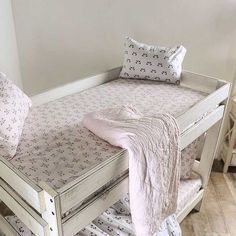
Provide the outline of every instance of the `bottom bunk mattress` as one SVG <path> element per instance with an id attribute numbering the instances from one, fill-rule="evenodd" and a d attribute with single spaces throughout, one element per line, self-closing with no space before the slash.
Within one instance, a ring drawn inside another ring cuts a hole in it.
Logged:
<path id="1" fill-rule="evenodd" d="M 135 236 L 134 229 L 131 219 L 131 216 L 129 206 L 129 199 L 128 195 L 127 195 L 105 211 L 105 212 L 98 217 L 90 224 L 78 233 L 75 235 L 80 236 Z M 179 189 L 178 200 L 177 215 L 185 207 L 187 203 L 193 199 L 199 191 L 202 185 L 202 182 L 200 177 L 194 174 L 190 179 L 186 180 L 181 180 Z M 33 236 L 34 234 L 15 216 L 7 216 L 6 219 L 18 233 L 19 235 L 24 236 Z M 168 222 L 164 222 L 161 226 L 160 231 L 163 235 L 168 235 L 169 226 L 173 228 L 177 226 L 172 225 L 171 218 Z"/>
<path id="2" fill-rule="evenodd" d="M 97 137 L 83 126 L 81 121 L 84 115 L 90 112 L 126 104 L 131 104 L 137 107 L 141 112 L 147 116 L 154 116 L 158 113 L 167 112 L 177 117 L 189 109 L 198 102 L 206 97 L 204 93 L 180 86 L 153 81 L 128 79 L 118 79 L 81 92 L 73 94 L 39 106 L 33 106 L 26 120 L 20 142 L 15 156 L 8 161 L 31 180 L 37 183 L 40 181 L 46 182 L 52 189 L 58 190 L 94 168 L 101 165 L 110 158 L 120 153 L 121 149 L 111 145 Z M 195 153 L 190 150 L 189 153 Z M 182 166 L 188 166 L 188 162 L 187 164 Z"/>

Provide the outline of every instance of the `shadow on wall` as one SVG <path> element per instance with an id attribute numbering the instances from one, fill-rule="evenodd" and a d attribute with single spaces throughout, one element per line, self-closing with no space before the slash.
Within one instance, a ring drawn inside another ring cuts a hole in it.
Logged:
<path id="1" fill-rule="evenodd" d="M 16 27 L 24 89 L 29 94 L 35 94 L 56 86 L 90 75 L 99 73 L 120 65 L 122 61 L 124 36 L 128 35 L 140 41 L 152 44 L 171 46 L 177 44 L 183 44 L 188 50 L 184 64 L 184 68 L 195 72 L 225 79 L 232 80 L 233 71 L 235 63 L 233 58 L 236 33 L 235 27 L 236 17 L 236 2 L 232 0 L 219 1 L 215 0 L 199 0 L 196 4 L 188 0 L 167 1 L 155 0 L 146 1 L 136 0 L 128 0 L 113 1 L 109 0 L 91 1 L 83 0 L 79 1 L 53 0 L 49 1 L 13 0 L 13 9 Z"/>

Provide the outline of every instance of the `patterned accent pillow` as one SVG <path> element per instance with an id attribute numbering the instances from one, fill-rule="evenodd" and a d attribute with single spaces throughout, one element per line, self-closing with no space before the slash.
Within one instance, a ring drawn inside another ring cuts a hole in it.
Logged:
<path id="1" fill-rule="evenodd" d="M 181 155 L 181 178 L 182 180 L 187 179 L 189 179 L 191 176 L 195 160 L 196 159 L 200 157 L 202 150 L 205 138 L 204 139 L 204 135 L 202 135 L 195 140 L 184 149 L 182 150 Z"/>
<path id="2" fill-rule="evenodd" d="M 178 46 L 170 48 L 157 46 L 152 46 L 140 43 L 126 36 L 125 46 L 123 67 L 119 77 L 126 78 L 145 79 L 152 80 L 163 81 L 168 83 L 179 84 L 182 70 L 182 64 L 186 51 L 186 49 L 182 46 Z"/>
<path id="3" fill-rule="evenodd" d="M 31 104 L 31 100 L 15 85 L 8 79 L 6 77 L 3 73 L 0 73 L 0 156 L 2 156 L 9 159 L 15 155 L 16 151 L 20 138 L 24 124 L 25 118 L 27 117 Z"/>

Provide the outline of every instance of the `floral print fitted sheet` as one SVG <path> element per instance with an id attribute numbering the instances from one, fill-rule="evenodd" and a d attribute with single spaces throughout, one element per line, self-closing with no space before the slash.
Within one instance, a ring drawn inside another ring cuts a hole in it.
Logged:
<path id="1" fill-rule="evenodd" d="M 129 79 L 118 79 L 108 83 L 77 93 L 53 101 L 39 106 L 33 106 L 26 120 L 20 142 L 15 156 L 10 161 L 13 165 L 30 179 L 36 182 L 43 181 L 50 185 L 53 189 L 58 189 L 70 182 L 81 176 L 85 173 L 121 151 L 119 148 L 115 147 L 100 139 L 88 130 L 82 126 L 81 121 L 84 115 L 90 112 L 106 108 L 124 104 L 132 104 L 138 108 L 144 115 L 151 116 L 163 112 L 168 112 L 176 117 L 186 111 L 195 104 L 204 98 L 206 94 L 186 88 L 178 86 L 154 81 L 150 81 Z"/>

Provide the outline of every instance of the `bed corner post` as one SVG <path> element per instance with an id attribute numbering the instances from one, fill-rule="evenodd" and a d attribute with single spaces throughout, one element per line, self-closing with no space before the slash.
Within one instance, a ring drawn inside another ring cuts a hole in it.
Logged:
<path id="1" fill-rule="evenodd" d="M 202 204 L 202 200 L 203 200 L 207 185 L 209 180 L 212 167 L 216 154 L 217 150 L 217 145 L 219 145 L 219 135 L 221 127 L 221 123 L 222 121 L 220 120 L 215 124 L 206 132 L 206 136 L 204 145 L 200 161 L 197 172 L 199 173 L 202 178 L 202 183 L 203 181 L 202 187 L 204 191 L 203 193 L 203 197 L 202 198 L 194 208 L 196 211 L 200 211 Z"/>
<path id="2" fill-rule="evenodd" d="M 230 108 L 230 98 L 232 91 L 232 85 L 230 82 L 230 87 L 228 93 L 227 99 L 225 99 L 221 104 L 225 106 L 224 115 L 222 119 L 221 127 L 219 133 L 219 137 L 216 150 L 216 154 L 215 154 L 218 160 L 221 160 L 221 156 L 220 153 L 222 146 L 224 138 L 224 133 L 226 129 L 227 122 L 227 118 L 229 114 Z M 220 86 L 220 84 L 217 85 Z"/>
<path id="3" fill-rule="evenodd" d="M 48 232 L 45 233 L 45 235 L 50 236 L 62 236 L 63 234 L 61 225 L 61 212 L 59 194 L 44 182 L 40 182 L 39 185 L 43 190 L 40 195 L 41 204 L 42 212 L 42 217 L 48 224 Z"/>
<path id="4" fill-rule="evenodd" d="M 223 84 L 225 88 L 226 88 L 224 92 L 225 99 L 219 104 L 220 106 L 224 107 L 224 111 L 221 120 L 220 120 L 206 132 L 206 137 L 205 142 L 202 153 L 198 169 L 198 173 L 202 176 L 203 180 L 203 188 L 206 188 L 209 179 L 212 166 L 213 162 L 215 158 L 219 159 L 219 153 L 222 145 L 222 141 L 224 137 L 225 123 L 227 119 L 226 118 L 228 114 L 229 110 L 230 96 L 232 88 L 232 84 L 231 83 L 227 83 L 224 81 L 220 81 L 220 79 L 216 85 L 216 88 L 222 87 Z"/>

